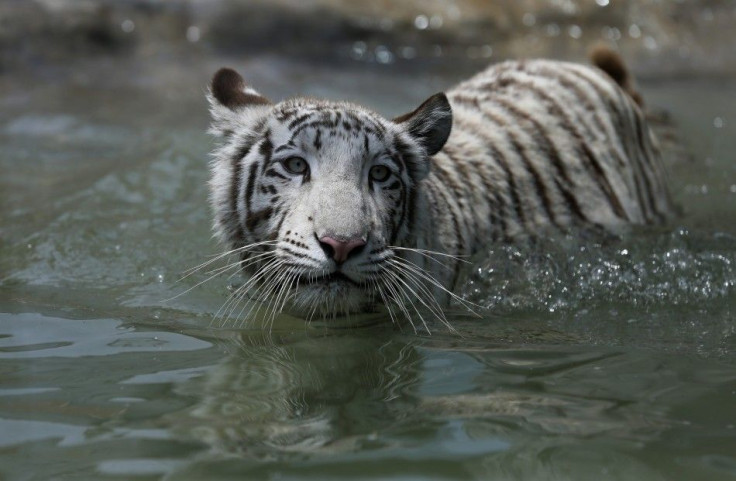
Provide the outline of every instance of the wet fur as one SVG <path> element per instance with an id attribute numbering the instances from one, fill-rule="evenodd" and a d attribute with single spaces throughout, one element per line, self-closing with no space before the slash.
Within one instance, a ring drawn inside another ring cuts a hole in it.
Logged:
<path id="1" fill-rule="evenodd" d="M 457 279 L 462 258 L 486 248 L 489 242 L 513 242 L 519 238 L 579 228 L 614 231 L 628 224 L 662 223 L 670 216 L 671 204 L 658 150 L 641 109 L 641 99 L 621 58 L 613 51 L 598 48 L 591 54 L 595 67 L 545 60 L 511 61 L 494 65 L 443 94 L 434 95 L 413 111 L 390 120 L 360 106 L 349 103 L 297 98 L 273 104 L 247 85 L 237 73 L 225 68 L 215 75 L 210 90 L 212 132 L 223 140 L 213 154 L 210 186 L 216 233 L 239 259 L 229 267 L 242 269 L 251 277 L 229 302 L 226 312 L 244 319 L 255 313 L 236 310 L 246 292 L 266 301 L 265 309 L 274 315 L 284 309 L 295 309 L 307 318 L 325 318 L 386 307 L 392 320 L 404 317 L 424 322 L 426 316 L 444 321 L 443 307 Z M 319 242 L 321 235 L 367 239 L 360 253 L 339 266 Z M 310 169 L 299 178 L 284 170 L 286 156 L 304 158 Z M 373 182 L 368 173 L 376 163 L 390 168 L 391 176 L 387 182 Z"/>

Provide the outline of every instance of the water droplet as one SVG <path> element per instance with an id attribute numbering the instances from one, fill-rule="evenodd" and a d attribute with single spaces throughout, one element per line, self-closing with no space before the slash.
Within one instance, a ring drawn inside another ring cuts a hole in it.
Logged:
<path id="1" fill-rule="evenodd" d="M 351 56 L 356 59 L 361 59 L 365 56 L 367 49 L 366 43 L 361 41 L 356 41 L 358 42 L 353 43 L 351 50 Z"/>
<path id="2" fill-rule="evenodd" d="M 582 28 L 577 25 L 571 25 L 568 29 L 568 33 L 570 37 L 574 39 L 578 39 L 581 37 L 582 33 Z"/>
<path id="3" fill-rule="evenodd" d="M 644 47 L 650 50 L 655 50 L 659 47 L 655 39 L 651 36 L 646 36 L 644 39 Z"/>
<path id="4" fill-rule="evenodd" d="M 389 51 L 387 47 L 380 45 L 375 48 L 375 56 L 377 61 L 382 64 L 388 64 L 393 62 L 394 56 L 391 51 Z"/>
<path id="5" fill-rule="evenodd" d="M 522 22 L 525 26 L 530 27 L 536 24 L 536 18 L 534 14 L 530 13 L 525 13 L 522 18 Z"/>
<path id="6" fill-rule="evenodd" d="M 729 189 L 731 193 L 735 193 L 736 195 L 736 184 L 732 184 L 734 185 L 731 185 Z"/>
<path id="7" fill-rule="evenodd" d="M 721 117 L 715 117 L 713 121 L 713 124 L 716 129 L 720 129 L 724 127 L 725 123 L 724 119 Z"/>
<path id="8" fill-rule="evenodd" d="M 430 18 L 429 22 L 429 26 L 433 29 L 438 29 L 442 27 L 444 23 L 444 20 L 442 16 L 438 15 L 434 15 Z"/>
<path id="9" fill-rule="evenodd" d="M 490 58 L 493 54 L 493 48 L 489 45 L 483 45 L 481 48 L 481 56 L 484 58 Z"/>
<path id="10" fill-rule="evenodd" d="M 186 35 L 186 39 L 191 43 L 195 43 L 199 41 L 201 37 L 201 33 L 199 28 L 196 26 L 190 26 L 187 28 Z"/>
<path id="11" fill-rule="evenodd" d="M 122 31 L 126 33 L 130 33 L 134 31 L 135 27 L 135 23 L 130 19 L 125 19 L 127 20 L 122 21 L 121 26 Z"/>
<path id="12" fill-rule="evenodd" d="M 609 5 L 610 1 L 611 0 L 596 0 L 596 4 L 602 7 L 605 7 Z"/>
<path id="13" fill-rule="evenodd" d="M 423 15 L 418 15 L 414 20 L 414 27 L 420 30 L 424 30 L 428 28 L 429 24 L 429 18 L 425 15 L 421 14 Z"/>
<path id="14" fill-rule="evenodd" d="M 628 33 L 630 37 L 636 39 L 640 38 L 641 34 L 641 30 L 638 25 L 634 24 L 631 24 L 628 29 Z"/>

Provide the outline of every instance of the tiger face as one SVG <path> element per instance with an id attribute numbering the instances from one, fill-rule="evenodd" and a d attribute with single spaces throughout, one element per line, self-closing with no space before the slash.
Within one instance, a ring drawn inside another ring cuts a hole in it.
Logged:
<path id="1" fill-rule="evenodd" d="M 212 80 L 209 97 L 212 117 L 211 132 L 224 140 L 213 154 L 211 188 L 215 232 L 239 255 L 240 265 L 249 278 L 241 291 L 268 303 L 272 311 L 287 309 L 311 316 L 363 311 L 376 301 L 387 297 L 385 277 L 394 275 L 389 268 L 397 255 L 396 248 L 412 236 L 412 210 L 417 208 L 418 183 L 429 174 L 429 158 L 440 150 L 449 136 L 452 123 L 451 108 L 444 94 L 433 95 L 416 110 L 392 120 L 353 104 L 298 98 L 273 104 L 248 86 L 234 70 L 221 69 Z"/>

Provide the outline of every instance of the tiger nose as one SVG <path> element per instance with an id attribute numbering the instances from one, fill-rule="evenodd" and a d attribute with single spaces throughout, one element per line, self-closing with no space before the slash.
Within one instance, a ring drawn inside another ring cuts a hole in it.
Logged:
<path id="1" fill-rule="evenodd" d="M 366 244 L 365 240 L 361 238 L 354 238 L 343 240 L 327 236 L 324 236 L 318 239 L 320 245 L 327 256 L 333 258 L 338 264 L 342 264 L 344 262 L 351 256 L 358 254 Z"/>

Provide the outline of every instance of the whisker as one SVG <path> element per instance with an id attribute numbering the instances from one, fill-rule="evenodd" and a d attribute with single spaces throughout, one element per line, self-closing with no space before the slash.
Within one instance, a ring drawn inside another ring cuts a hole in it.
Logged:
<path id="1" fill-rule="evenodd" d="M 280 260 L 276 258 L 268 261 L 262 267 L 241 286 L 236 289 L 215 315 L 215 319 L 222 313 L 223 322 L 227 316 L 229 318 L 236 308 L 240 301 L 239 297 L 245 297 L 250 289 L 262 278 L 269 275 L 272 272 L 271 267 L 277 266 Z"/>
<path id="2" fill-rule="evenodd" d="M 225 272 L 236 267 L 240 264 L 240 261 L 236 262 L 214 270 L 207 273 L 215 272 L 207 277 L 207 278 L 201 281 L 190 287 L 182 292 L 162 301 L 163 302 L 168 302 L 174 300 L 216 277 Z M 184 279 L 183 278 L 176 282 L 178 282 Z"/>
<path id="3" fill-rule="evenodd" d="M 265 245 L 272 245 L 278 242 L 276 241 L 264 241 L 250 244 L 236 248 L 230 250 L 219 254 L 216 254 L 215 257 L 199 265 L 185 270 L 185 275 L 176 282 L 179 282 L 186 278 L 190 276 L 197 271 L 218 260 L 222 258 L 235 253 L 239 253 L 253 248 L 258 247 Z"/>
<path id="4" fill-rule="evenodd" d="M 413 295 L 417 293 L 412 289 L 395 273 L 389 270 L 386 270 L 387 274 L 391 275 L 395 282 L 396 287 L 401 291 L 404 296 L 409 302 L 412 307 L 419 317 L 425 330 L 431 335 L 431 332 L 424 318 L 409 295 L 406 293 L 396 281 L 401 282 L 406 289 L 410 291 Z M 421 303 L 426 305 L 419 295 L 417 297 Z"/>
<path id="5" fill-rule="evenodd" d="M 283 308 L 282 297 L 285 301 L 287 293 L 291 290 L 290 287 L 291 283 L 297 276 L 296 272 L 287 271 L 279 282 L 281 284 L 280 288 L 267 307 L 267 310 L 270 310 L 270 314 L 266 324 L 269 325 L 271 330 L 276 318 Z"/>
<path id="6" fill-rule="evenodd" d="M 161 302 L 168 302 L 177 298 L 189 292 L 199 286 L 213 279 L 223 273 L 236 267 L 246 268 L 259 261 L 265 256 L 274 255 L 274 252 L 267 252 L 258 255 L 255 259 L 250 259 L 246 264 L 242 264 L 243 261 L 237 261 L 235 262 L 208 272 L 207 274 L 211 274 L 207 278 L 182 292 Z M 238 274 L 239 270 L 236 270 L 232 275 L 227 278 L 229 279 Z"/>
<path id="7" fill-rule="evenodd" d="M 275 262 L 267 267 L 266 266 L 260 271 L 264 274 L 260 277 L 266 279 L 261 284 L 254 292 L 250 299 L 254 301 L 250 308 L 240 322 L 241 328 L 251 317 L 251 312 L 253 312 L 253 318 L 258 317 L 258 313 L 264 308 L 264 304 L 269 298 L 272 287 L 275 287 L 284 274 L 278 269 L 286 262 L 282 259 L 277 259 Z M 237 319 L 240 319 L 246 306 L 244 306 L 238 314 Z M 258 297 L 258 292 L 263 292 L 264 298 L 262 302 Z M 252 311 L 255 307 L 255 312 Z"/>
<path id="8" fill-rule="evenodd" d="M 392 324 L 397 325 L 397 320 L 390 306 L 391 301 L 384 292 L 379 281 L 378 276 L 372 274 L 369 279 L 373 281 L 377 291 L 383 303 L 387 310 L 392 323 Z"/>
<path id="9" fill-rule="evenodd" d="M 424 282 L 413 273 L 403 267 L 394 266 L 398 273 L 388 270 L 386 271 L 396 277 L 414 294 L 420 302 L 425 307 L 451 332 L 456 332 L 456 330 L 451 324 L 447 318 L 442 308 L 434 297 L 431 292 L 426 286 Z M 416 286 L 416 290 L 406 283 L 410 281 Z M 405 281 L 397 274 L 403 274 L 407 277 Z"/>
<path id="10" fill-rule="evenodd" d="M 417 332 L 416 326 L 414 324 L 410 314 L 406 308 L 401 301 L 401 296 L 399 296 L 399 293 L 393 283 L 388 279 L 384 279 L 384 285 L 391 295 L 395 301 L 395 304 L 404 315 L 411 325 L 415 333 Z"/>
<path id="11" fill-rule="evenodd" d="M 465 257 L 471 257 L 466 255 L 454 255 L 442 252 L 423 249 L 405 247 L 397 246 L 385 246 L 390 249 L 394 250 L 414 252 L 422 255 L 436 261 L 437 260 L 430 256 L 437 256 L 446 257 L 451 259 L 457 261 L 470 264 L 471 262 L 462 258 Z"/>
<path id="12" fill-rule="evenodd" d="M 423 279 L 450 296 L 454 300 L 460 303 L 464 307 L 478 317 L 482 317 L 474 311 L 468 306 L 472 306 L 479 309 L 483 309 L 481 306 L 461 298 L 457 295 L 443 286 L 434 278 L 410 261 L 396 257 L 386 261 L 394 265 L 400 265 L 410 270 Z"/>

